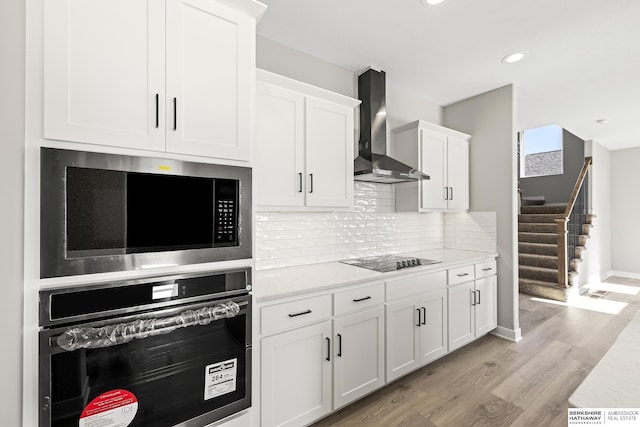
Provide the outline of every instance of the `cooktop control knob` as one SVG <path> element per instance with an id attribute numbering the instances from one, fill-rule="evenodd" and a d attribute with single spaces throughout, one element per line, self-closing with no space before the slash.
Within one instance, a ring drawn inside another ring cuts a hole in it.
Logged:
<path id="1" fill-rule="evenodd" d="M 396 263 L 396 268 L 398 269 L 402 268 L 401 263 L 402 262 L 398 261 Z"/>

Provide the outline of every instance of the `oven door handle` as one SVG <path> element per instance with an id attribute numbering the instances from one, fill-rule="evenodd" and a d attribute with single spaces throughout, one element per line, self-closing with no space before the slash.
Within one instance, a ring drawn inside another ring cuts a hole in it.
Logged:
<path id="1" fill-rule="evenodd" d="M 57 345 L 63 349 L 69 351 L 80 349 L 88 349 L 103 348 L 125 343 L 137 339 L 141 339 L 157 335 L 169 333 L 177 329 L 198 325 L 206 325 L 216 320 L 235 317 L 240 313 L 241 308 L 249 303 L 245 301 L 237 303 L 232 301 L 193 310 L 186 310 L 176 315 L 163 318 L 140 319 L 125 323 L 118 323 L 101 327 L 75 327 L 67 330 L 56 338 Z"/>

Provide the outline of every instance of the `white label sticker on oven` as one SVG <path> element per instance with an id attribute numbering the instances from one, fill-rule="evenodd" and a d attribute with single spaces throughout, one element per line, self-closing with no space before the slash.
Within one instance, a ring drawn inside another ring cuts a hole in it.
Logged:
<path id="1" fill-rule="evenodd" d="M 232 392 L 236 390 L 237 370 L 237 358 L 205 366 L 205 377 L 204 400 L 211 399 L 224 394 Z"/>
<path id="2" fill-rule="evenodd" d="M 92 400 L 84 409 L 81 414 L 79 422 L 79 427 L 125 427 L 129 426 L 135 417 L 138 407 L 138 402 L 136 396 L 127 390 L 117 389 L 103 393 Z"/>

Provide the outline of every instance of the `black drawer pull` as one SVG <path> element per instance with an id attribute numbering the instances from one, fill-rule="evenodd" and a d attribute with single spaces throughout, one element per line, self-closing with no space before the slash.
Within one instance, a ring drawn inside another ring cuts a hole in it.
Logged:
<path id="1" fill-rule="evenodd" d="M 359 302 L 371 299 L 373 297 L 369 296 L 368 296 L 361 298 L 357 299 L 353 299 L 353 302 Z"/>
<path id="2" fill-rule="evenodd" d="M 485 271 L 489 271 L 493 269 L 492 267 L 487 267 L 489 268 L 484 268 L 481 270 Z"/>
<path id="3" fill-rule="evenodd" d="M 310 310 L 306 310 L 306 311 L 297 313 L 293 313 L 287 315 L 292 318 L 295 317 L 312 313 L 312 311 Z"/>
<path id="4" fill-rule="evenodd" d="M 419 327 L 420 327 L 422 321 L 421 320 L 421 309 L 419 308 L 415 309 L 417 310 L 418 316 L 418 320 L 416 326 Z"/>
<path id="5" fill-rule="evenodd" d="M 426 325 L 426 307 L 422 307 L 422 320 L 421 324 L 424 325 Z"/>
<path id="6" fill-rule="evenodd" d="M 337 334 L 338 340 L 338 351 L 337 356 L 342 357 L 342 336 L 341 334 Z"/>
<path id="7" fill-rule="evenodd" d="M 458 277 L 462 277 L 467 276 L 470 274 L 468 273 L 463 273 L 461 274 L 457 274 Z"/>

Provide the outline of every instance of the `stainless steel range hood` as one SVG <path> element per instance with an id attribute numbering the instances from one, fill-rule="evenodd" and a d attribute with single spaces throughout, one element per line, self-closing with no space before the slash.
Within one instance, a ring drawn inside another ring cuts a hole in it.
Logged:
<path id="1" fill-rule="evenodd" d="M 390 184 L 427 179 L 431 179 L 428 175 L 386 155 L 386 106 L 385 99 L 386 93 L 385 72 L 370 68 L 358 77 L 358 98 L 363 101 L 360 106 L 360 129 L 359 154 L 354 163 L 354 180 Z"/>

